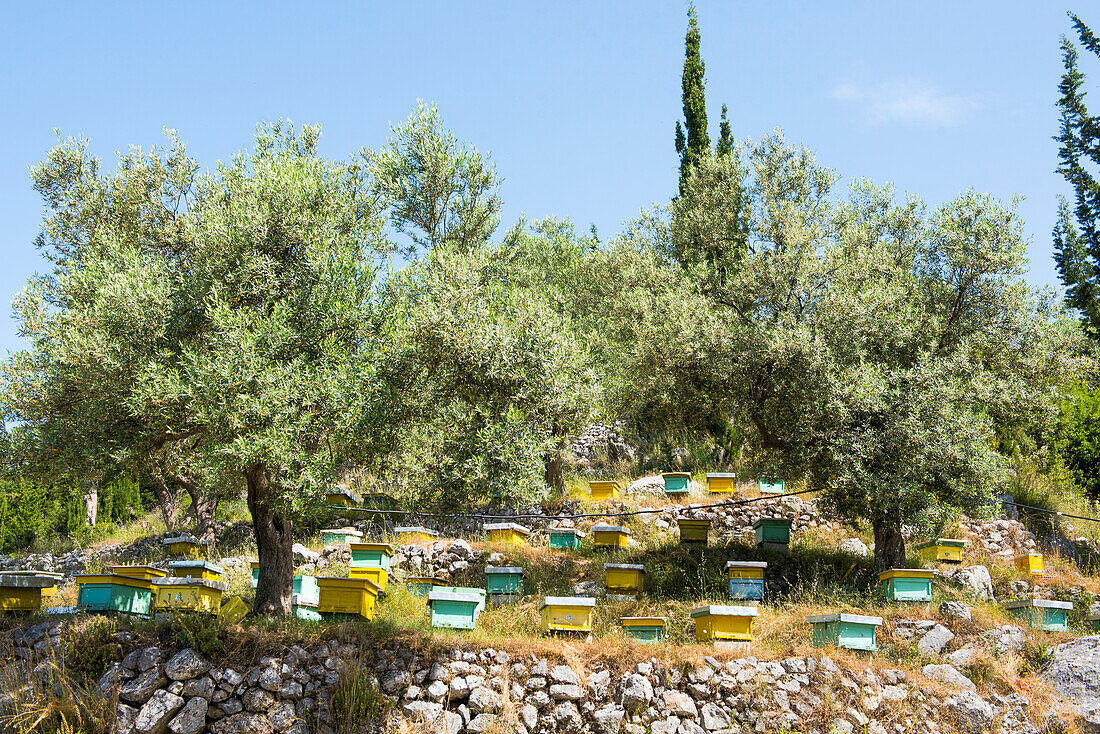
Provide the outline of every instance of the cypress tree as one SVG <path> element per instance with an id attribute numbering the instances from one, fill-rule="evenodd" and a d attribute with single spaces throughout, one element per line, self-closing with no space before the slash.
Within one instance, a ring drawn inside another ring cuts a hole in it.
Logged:
<path id="1" fill-rule="evenodd" d="M 718 156 L 729 155 L 732 151 L 732 140 L 731 127 L 727 118 L 727 105 L 723 103 L 721 112 L 720 133 L 719 139 L 716 145 L 716 152 Z"/>
<path id="2" fill-rule="evenodd" d="M 709 151 L 710 145 L 705 104 L 705 66 L 700 54 L 700 36 L 695 8 L 691 5 L 688 12 L 689 24 L 685 39 L 685 58 L 682 80 L 682 89 L 684 124 L 676 122 L 676 150 L 680 157 L 680 188 L 681 194 L 689 167 L 705 152 Z"/>

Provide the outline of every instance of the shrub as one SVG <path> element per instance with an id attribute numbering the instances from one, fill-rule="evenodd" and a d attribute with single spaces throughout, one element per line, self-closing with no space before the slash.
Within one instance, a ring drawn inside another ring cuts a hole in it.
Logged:
<path id="1" fill-rule="evenodd" d="M 76 625 L 70 629 L 61 651 L 61 655 L 65 674 L 77 683 L 86 687 L 92 686 L 104 673 L 112 663 L 120 661 L 122 657 L 122 647 L 113 637 L 116 630 L 114 621 L 107 617 L 90 617 L 84 624 Z"/>

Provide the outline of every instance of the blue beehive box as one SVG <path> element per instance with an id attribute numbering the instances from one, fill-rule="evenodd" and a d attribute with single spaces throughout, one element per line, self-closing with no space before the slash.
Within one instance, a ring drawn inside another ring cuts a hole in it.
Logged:
<path id="1" fill-rule="evenodd" d="M 767 567 L 767 562 L 750 561 L 729 561 L 726 565 L 728 580 L 728 592 L 730 600 L 762 600 L 764 595 L 764 574 Z"/>

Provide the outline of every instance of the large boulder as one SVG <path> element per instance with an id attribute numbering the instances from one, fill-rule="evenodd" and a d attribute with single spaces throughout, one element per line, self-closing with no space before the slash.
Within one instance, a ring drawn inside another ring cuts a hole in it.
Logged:
<path id="1" fill-rule="evenodd" d="M 186 681 L 204 674 L 211 668 L 210 664 L 192 648 L 186 648 L 172 656 L 164 666 L 165 675 L 172 681 Z"/>
<path id="2" fill-rule="evenodd" d="M 1042 675 L 1055 691 L 1076 704 L 1079 714 L 1091 725 L 1100 727 L 1100 636 L 1087 636 L 1054 647 L 1050 663 Z"/>
<path id="3" fill-rule="evenodd" d="M 960 569 L 951 576 L 952 580 L 962 588 L 964 592 L 981 601 L 994 602 L 995 600 L 991 577 L 987 568 L 981 564 Z"/>
<path id="4" fill-rule="evenodd" d="M 184 706 L 184 699 L 165 690 L 157 690 L 142 707 L 135 720 L 134 731 L 138 734 L 162 734 L 167 730 L 168 722 L 177 711 Z"/>

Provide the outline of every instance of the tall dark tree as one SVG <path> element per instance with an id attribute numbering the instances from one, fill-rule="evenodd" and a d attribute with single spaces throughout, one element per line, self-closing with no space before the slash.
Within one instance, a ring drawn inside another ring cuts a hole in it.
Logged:
<path id="1" fill-rule="evenodd" d="M 1074 188 L 1074 203 L 1072 207 L 1064 200 L 1060 201 L 1058 221 L 1053 230 L 1055 258 L 1060 277 L 1066 288 L 1066 304 L 1079 311 L 1087 331 L 1095 339 L 1100 333 L 1100 230 L 1097 225 L 1100 214 L 1100 183 L 1089 170 L 1100 164 L 1100 118 L 1090 115 L 1084 101 L 1085 93 L 1082 88 L 1085 78 L 1078 65 L 1078 53 L 1073 42 L 1063 35 L 1061 45 L 1065 70 L 1059 87 L 1061 119 L 1059 134 L 1055 139 L 1060 143 L 1058 171 Z M 1070 13 L 1081 46 L 1100 58 L 1100 41 L 1078 16 Z"/>
<path id="2" fill-rule="evenodd" d="M 719 139 L 716 145 L 716 152 L 718 156 L 727 156 L 732 153 L 733 145 L 731 127 L 727 118 L 728 109 L 726 104 L 722 104 Z"/>
<path id="3" fill-rule="evenodd" d="M 700 36 L 695 8 L 690 5 L 688 13 L 689 25 L 685 40 L 685 58 L 682 80 L 682 90 L 684 122 L 677 121 L 675 142 L 677 152 L 680 157 L 680 191 L 683 192 L 685 179 L 691 166 L 710 149 L 710 140 L 707 125 L 707 118 L 705 102 L 705 66 L 700 53 Z"/>

